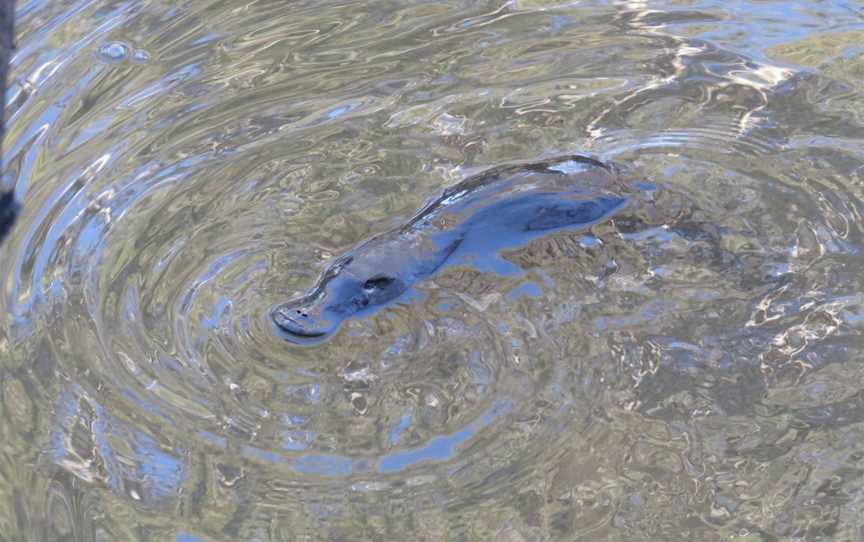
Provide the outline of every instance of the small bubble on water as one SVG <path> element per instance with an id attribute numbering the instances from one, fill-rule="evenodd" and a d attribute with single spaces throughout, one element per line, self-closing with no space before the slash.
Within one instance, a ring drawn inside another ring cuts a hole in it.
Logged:
<path id="1" fill-rule="evenodd" d="M 121 42 L 113 42 L 105 44 L 100 48 L 99 52 L 103 60 L 114 63 L 122 62 L 128 59 L 130 54 L 130 50 L 129 46 Z"/>
<path id="2" fill-rule="evenodd" d="M 151 59 L 151 55 L 147 51 L 139 49 L 135 51 L 132 57 L 132 60 L 137 63 L 148 63 Z"/>

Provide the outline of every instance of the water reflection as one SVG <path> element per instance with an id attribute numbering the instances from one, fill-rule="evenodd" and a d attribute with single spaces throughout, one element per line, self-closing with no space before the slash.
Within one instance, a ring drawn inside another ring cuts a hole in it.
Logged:
<path id="1" fill-rule="evenodd" d="M 73 474 L 83 481 L 104 484 L 116 493 L 149 506 L 169 506 L 183 484 L 185 468 L 180 459 L 184 454 L 182 447 L 166 454 L 152 437 L 123 423 L 106 412 L 102 406 L 89 399 L 80 389 L 69 389 L 61 395 L 57 404 L 54 408 L 56 425 L 46 451 L 47 461 Z"/>
<path id="2" fill-rule="evenodd" d="M 21 221 L 0 251 L 0 521 L 11 538 L 37 540 L 354 540 L 793 539 L 855 539 L 860 535 L 861 379 L 863 148 L 860 9 L 843 2 L 571 2 L 535 0 L 504 2 L 229 3 L 33 2 L 19 4 L 19 38 L 8 99 L 7 173 L 25 203 Z M 292 348 L 272 332 L 268 309 L 305 291 L 338 254 L 404 222 L 430 197 L 490 166 L 586 151 L 621 166 L 621 176 L 641 193 L 638 204 L 581 232 L 558 232 L 499 253 L 512 274 L 455 264 L 416 287 L 416 292 L 374 314 L 348 321 L 332 340 L 311 348 Z"/>
<path id="3" fill-rule="evenodd" d="M 499 412 L 509 410 L 508 402 L 502 402 L 463 429 L 452 435 L 434 437 L 423 447 L 419 449 L 400 452 L 382 457 L 379 462 L 379 469 L 383 472 L 396 472 L 404 470 L 423 461 L 444 461 L 454 458 L 458 446 L 464 444 L 470 439 L 475 436 L 478 431 L 489 425 Z"/>

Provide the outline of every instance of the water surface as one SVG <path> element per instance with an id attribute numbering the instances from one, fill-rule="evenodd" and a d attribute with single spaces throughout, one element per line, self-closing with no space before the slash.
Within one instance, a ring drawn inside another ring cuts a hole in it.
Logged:
<path id="1" fill-rule="evenodd" d="M 217 2 L 23 0 L 18 3 L 18 42 L 7 99 L 6 170 L 24 204 L 21 220 L 0 255 L 0 540 L 292 541 L 297 540 L 742 540 L 860 540 L 864 532 L 864 355 L 864 6 L 859 2 L 722 1 L 614 2 L 499 1 Z M 366 318 L 353 319 L 318 347 L 297 348 L 273 333 L 268 309 L 307 290 L 332 259 L 370 236 L 396 227 L 444 188 L 490 166 L 581 152 L 622 165 L 622 181 L 657 187 L 641 204 L 587 230 L 554 232 L 503 255 L 523 272 L 505 275 L 456 265 L 418 285 L 416 294 Z"/>

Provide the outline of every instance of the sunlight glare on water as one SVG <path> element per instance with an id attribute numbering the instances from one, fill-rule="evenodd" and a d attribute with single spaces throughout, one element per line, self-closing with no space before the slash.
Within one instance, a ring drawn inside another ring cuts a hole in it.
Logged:
<path id="1" fill-rule="evenodd" d="M 18 0 L 17 43 L 9 84 L 4 162 L 24 210 L 0 257 L 0 539 L 38 541 L 549 540 L 861 540 L 864 535 L 864 288 L 864 6 L 853 1 L 375 1 L 367 2 Z M 520 273 L 495 273 L 467 264 L 449 266 L 379 313 L 347 320 L 333 337 L 314 346 L 293 346 L 273 331 L 270 309 L 309 290 L 332 259 L 374 235 L 394 229 L 447 187 L 489 167 L 582 153 L 615 165 L 619 183 L 641 194 L 634 204 L 590 228 L 552 233 L 501 254 Z"/>

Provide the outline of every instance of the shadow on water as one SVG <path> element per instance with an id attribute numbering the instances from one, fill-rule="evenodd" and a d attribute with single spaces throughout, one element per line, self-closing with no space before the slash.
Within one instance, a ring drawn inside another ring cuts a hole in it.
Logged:
<path id="1" fill-rule="evenodd" d="M 627 540 L 855 540 L 861 537 L 862 378 L 864 161 L 863 12 L 848 2 L 570 2 L 551 0 L 492 2 L 168 2 L 19 1 L 18 36 L 8 95 L 7 172 L 23 210 L 0 249 L 0 535 L 11 540 Z M 279 330 L 273 309 L 298 298 L 304 310 L 326 328 L 312 348 L 297 348 Z M 620 165 L 613 175 L 507 170 L 575 153 Z M 515 183 L 484 193 L 490 172 Z"/>
<path id="2" fill-rule="evenodd" d="M 12 191 L 8 191 L 0 194 L 0 244 L 4 240 L 11 230 L 17 217 L 19 210 L 19 206 Z"/>

